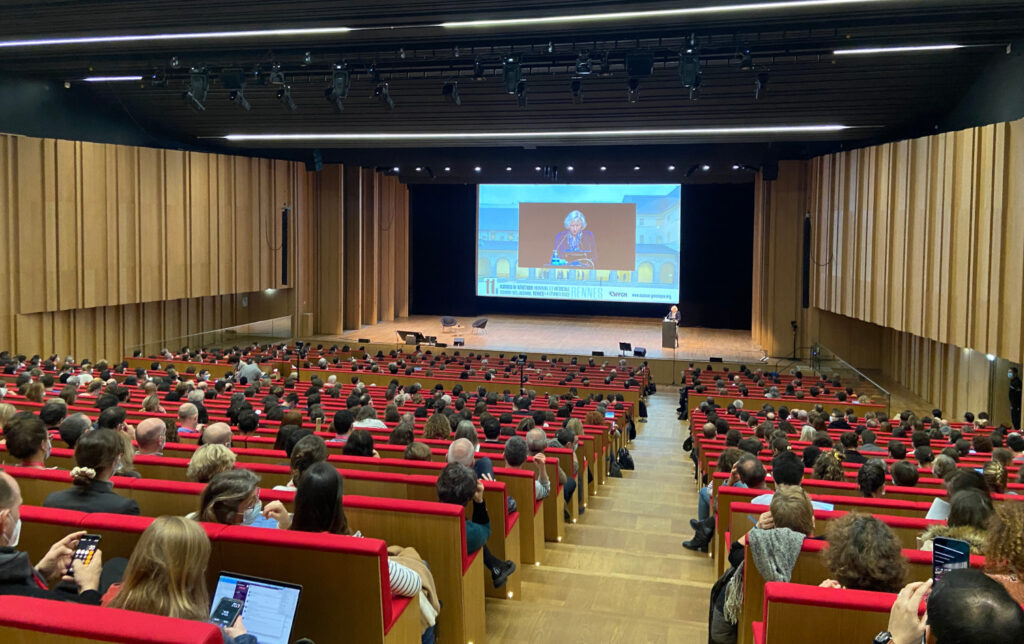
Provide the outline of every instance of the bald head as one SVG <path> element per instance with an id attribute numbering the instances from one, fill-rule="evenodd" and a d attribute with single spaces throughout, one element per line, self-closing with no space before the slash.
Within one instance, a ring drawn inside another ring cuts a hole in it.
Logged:
<path id="1" fill-rule="evenodd" d="M 528 431 L 526 435 L 526 443 L 531 456 L 537 453 L 543 452 L 547 446 L 547 438 L 545 432 L 541 429 L 535 428 Z"/>
<path id="2" fill-rule="evenodd" d="M 179 406 L 178 413 L 178 422 L 180 426 L 189 429 L 193 429 L 196 427 L 198 420 L 198 409 L 193 403 L 184 403 Z"/>
<path id="3" fill-rule="evenodd" d="M 14 546 L 14 533 L 15 527 L 20 519 L 20 508 L 22 501 L 20 489 L 16 480 L 5 472 L 0 472 L 0 545 L 9 545 Z"/>
<path id="4" fill-rule="evenodd" d="M 146 418 L 137 425 L 136 430 L 136 441 L 138 445 L 138 454 L 145 455 L 159 454 L 162 450 L 164 446 L 166 438 L 166 426 L 163 420 L 156 418 Z"/>
<path id="5" fill-rule="evenodd" d="M 202 434 L 202 444 L 218 444 L 230 447 L 232 436 L 231 427 L 227 424 L 222 422 L 218 422 L 209 425 L 205 428 Z"/>
<path id="6" fill-rule="evenodd" d="M 447 460 L 448 463 L 458 463 L 470 468 L 474 466 L 474 457 L 475 449 L 472 443 L 468 439 L 460 438 L 452 442 L 448 449 Z"/>

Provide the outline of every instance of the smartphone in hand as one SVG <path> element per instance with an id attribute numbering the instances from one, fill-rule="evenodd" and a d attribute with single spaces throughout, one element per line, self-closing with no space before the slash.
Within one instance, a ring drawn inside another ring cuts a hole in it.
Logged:
<path id="1" fill-rule="evenodd" d="M 215 624 L 222 627 L 230 627 L 235 621 L 242 610 L 244 602 L 239 599 L 224 597 L 218 603 L 211 612 L 210 621 Z"/>
<path id="2" fill-rule="evenodd" d="M 97 550 L 102 537 L 97 534 L 86 534 L 81 537 L 79 541 L 71 562 L 65 574 L 73 577 L 73 565 L 75 560 L 81 560 L 86 567 L 90 564 Z"/>
<path id="3" fill-rule="evenodd" d="M 937 583 L 947 571 L 958 569 L 965 569 L 969 567 L 970 547 L 967 541 L 942 537 L 936 537 L 933 541 L 933 580 Z"/>

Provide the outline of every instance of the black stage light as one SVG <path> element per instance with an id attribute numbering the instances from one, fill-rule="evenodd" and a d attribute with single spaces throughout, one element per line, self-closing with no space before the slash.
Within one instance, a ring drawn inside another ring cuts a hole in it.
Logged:
<path id="1" fill-rule="evenodd" d="M 473 73 L 472 77 L 474 81 L 485 81 L 484 71 L 484 67 L 480 60 L 481 59 L 476 59 L 474 63 Z"/>
<path id="2" fill-rule="evenodd" d="M 522 79 L 522 73 L 521 64 L 518 58 L 511 56 L 505 58 L 502 63 L 504 84 L 506 93 L 511 94 L 515 94 Z"/>
<path id="3" fill-rule="evenodd" d="M 205 111 L 205 104 L 209 89 L 209 75 L 204 67 L 195 67 L 190 70 L 189 79 L 189 87 L 183 96 L 187 103 L 196 111 Z"/>
<path id="4" fill-rule="evenodd" d="M 394 109 L 395 105 L 390 93 L 388 83 L 382 81 L 376 85 L 374 92 L 374 97 L 389 111 Z"/>
<path id="5" fill-rule="evenodd" d="M 628 82 L 628 99 L 630 103 L 639 103 L 639 87 L 640 83 L 638 78 L 630 78 Z"/>
<path id="6" fill-rule="evenodd" d="M 229 100 L 236 104 L 245 111 L 249 111 L 252 107 L 245 97 L 242 89 L 237 90 L 234 90 L 229 93 Z"/>
<path id="7" fill-rule="evenodd" d="M 680 53 L 679 66 L 679 74 L 681 83 L 683 87 L 692 88 L 699 85 L 701 72 L 700 67 L 700 57 L 698 52 L 693 49 L 687 49 Z"/>
<path id="8" fill-rule="evenodd" d="M 452 81 L 444 82 L 442 89 L 442 95 L 447 102 L 456 105 L 461 105 L 461 99 L 458 90 L 458 86 L 456 82 Z"/>
<path id="9" fill-rule="evenodd" d="M 290 86 L 286 85 L 277 91 L 277 98 L 288 110 L 294 112 L 298 108 L 291 96 L 291 90 Z"/>
<path id="10" fill-rule="evenodd" d="M 325 98 L 334 105 L 338 112 L 343 112 L 344 108 L 343 101 L 348 96 L 350 84 L 350 75 L 347 67 L 343 64 L 336 64 L 332 72 L 331 84 L 325 89 Z"/>
<path id="11" fill-rule="evenodd" d="M 515 91 L 518 106 L 523 108 L 527 107 L 528 102 L 527 95 L 527 83 L 526 79 L 520 79 L 516 86 Z"/>
<path id="12" fill-rule="evenodd" d="M 581 104 L 583 101 L 582 78 L 576 77 L 571 80 L 570 88 L 573 104 Z"/>

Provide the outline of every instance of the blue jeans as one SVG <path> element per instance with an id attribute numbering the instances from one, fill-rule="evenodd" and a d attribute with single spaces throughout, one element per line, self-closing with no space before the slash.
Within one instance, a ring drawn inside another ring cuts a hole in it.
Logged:
<path id="1" fill-rule="evenodd" d="M 698 509 L 698 521 L 705 521 L 710 515 L 711 510 L 710 506 L 711 502 L 711 495 L 707 488 L 708 487 L 703 487 L 699 490 Z"/>

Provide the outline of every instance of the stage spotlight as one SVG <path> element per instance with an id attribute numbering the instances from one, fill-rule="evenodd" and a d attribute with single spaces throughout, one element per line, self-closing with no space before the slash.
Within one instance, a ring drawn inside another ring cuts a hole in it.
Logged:
<path id="1" fill-rule="evenodd" d="M 749 50 L 745 50 L 741 55 L 740 68 L 743 71 L 748 71 L 752 70 L 754 66 L 751 53 Z"/>
<path id="2" fill-rule="evenodd" d="M 458 86 L 456 82 L 452 81 L 444 82 L 442 89 L 442 94 L 446 102 L 456 105 L 461 105 L 461 99 L 458 90 Z"/>
<path id="3" fill-rule="evenodd" d="M 518 106 L 523 108 L 527 107 L 528 102 L 527 95 L 527 83 L 525 79 L 520 79 L 516 86 L 515 92 Z"/>
<path id="4" fill-rule="evenodd" d="M 668 167 L 668 171 L 674 171 L 676 170 L 676 166 L 674 165 L 669 165 Z"/>
<path id="5" fill-rule="evenodd" d="M 702 164 L 700 167 L 701 171 L 706 172 L 710 171 L 711 167 L 709 164 Z"/>
<path id="6" fill-rule="evenodd" d="M 737 164 L 733 164 L 732 166 L 732 170 L 739 170 L 741 166 Z"/>
<path id="7" fill-rule="evenodd" d="M 755 83 L 755 100 L 759 100 L 766 92 L 769 77 L 767 73 L 763 72 L 758 74 Z"/>
<path id="8" fill-rule="evenodd" d="M 639 102 L 639 85 L 640 83 L 638 78 L 630 78 L 628 82 L 628 98 L 629 102 L 634 104 Z"/>
<path id="9" fill-rule="evenodd" d="M 689 48 L 680 53 L 679 62 L 679 74 L 681 83 L 683 87 L 692 88 L 698 86 L 701 72 L 700 67 L 700 55 L 695 49 Z"/>
<path id="10" fill-rule="evenodd" d="M 605 172 L 607 169 L 607 167 L 605 166 L 600 166 L 599 170 L 602 172 Z"/>
<path id="11" fill-rule="evenodd" d="M 512 171 L 512 167 L 510 166 L 508 166 L 505 168 L 506 172 L 510 172 Z"/>
<path id="12" fill-rule="evenodd" d="M 416 172 L 422 172 L 422 167 L 418 166 L 415 169 Z"/>
<path id="13" fill-rule="evenodd" d="M 173 69 L 178 69 L 180 65 L 180 61 L 178 57 L 173 55 L 169 62 L 169 66 Z"/>
<path id="14" fill-rule="evenodd" d="M 274 63 L 268 76 L 267 80 L 267 84 L 272 85 L 285 85 L 285 80 L 284 74 L 281 70 L 281 67 L 279 63 Z"/>
<path id="15" fill-rule="evenodd" d="M 392 171 L 396 173 L 400 172 L 400 167 L 398 166 L 394 166 L 392 169 Z"/>
<path id="16" fill-rule="evenodd" d="M 506 93 L 511 94 L 516 94 L 519 84 L 522 79 L 522 71 L 519 59 L 513 56 L 509 56 L 504 59 L 502 64 L 504 84 Z"/>
<path id="17" fill-rule="evenodd" d="M 628 53 L 625 58 L 625 63 L 627 75 L 633 78 L 649 77 L 653 72 L 654 56 L 652 52 L 645 50 L 636 50 Z"/>
<path id="18" fill-rule="evenodd" d="M 479 58 L 474 61 L 473 75 L 472 78 L 475 81 L 485 81 L 484 71 L 484 67 Z"/>
<path id="19" fill-rule="evenodd" d="M 350 74 L 345 64 L 336 64 L 332 72 L 331 84 L 325 90 L 325 98 L 334 105 L 338 112 L 343 112 L 344 108 L 343 101 L 348 96 L 350 84 Z"/>
<path id="20" fill-rule="evenodd" d="M 566 167 L 566 170 L 569 172 L 573 172 L 574 170 L 574 166 L 570 165 Z"/>
<path id="21" fill-rule="evenodd" d="M 237 90 L 234 90 L 229 93 L 229 100 L 237 105 L 244 110 L 248 112 L 251 108 L 251 105 L 244 96 L 242 88 Z"/>
<path id="22" fill-rule="evenodd" d="M 586 75 L 590 74 L 592 70 L 589 50 L 583 50 L 579 52 L 575 66 L 576 74 L 579 75 Z"/>
<path id="23" fill-rule="evenodd" d="M 446 166 L 444 169 L 444 170 L 446 173 L 451 171 L 451 167 L 450 166 Z"/>
<path id="24" fill-rule="evenodd" d="M 570 88 L 573 104 L 581 104 L 583 101 L 582 78 L 576 77 L 571 80 Z"/>
<path id="25" fill-rule="evenodd" d="M 640 166 L 634 166 L 633 169 L 634 171 L 638 171 L 640 170 Z"/>
<path id="26" fill-rule="evenodd" d="M 535 169 L 536 172 L 539 172 L 543 169 L 539 166 L 536 166 Z"/>
<path id="27" fill-rule="evenodd" d="M 388 82 L 381 82 L 376 85 L 374 92 L 374 97 L 389 111 L 393 110 L 395 106 L 393 99 L 390 95 L 389 86 Z"/>
<path id="28" fill-rule="evenodd" d="M 479 166 L 475 166 L 474 169 L 474 171 L 478 173 L 482 171 L 482 168 Z"/>
<path id="29" fill-rule="evenodd" d="M 278 99 L 288 110 L 293 112 L 297 110 L 297 106 L 291 96 L 291 90 L 290 86 L 286 85 L 276 92 L 276 94 Z"/>
<path id="30" fill-rule="evenodd" d="M 189 87 L 183 96 L 186 101 L 191 107 L 197 111 L 205 111 L 204 103 L 207 97 L 209 89 L 209 75 L 205 68 L 191 68 L 189 78 Z"/>
<path id="31" fill-rule="evenodd" d="M 304 54 L 303 61 L 304 65 L 308 65 L 312 63 L 312 55 L 311 51 L 306 51 Z"/>

